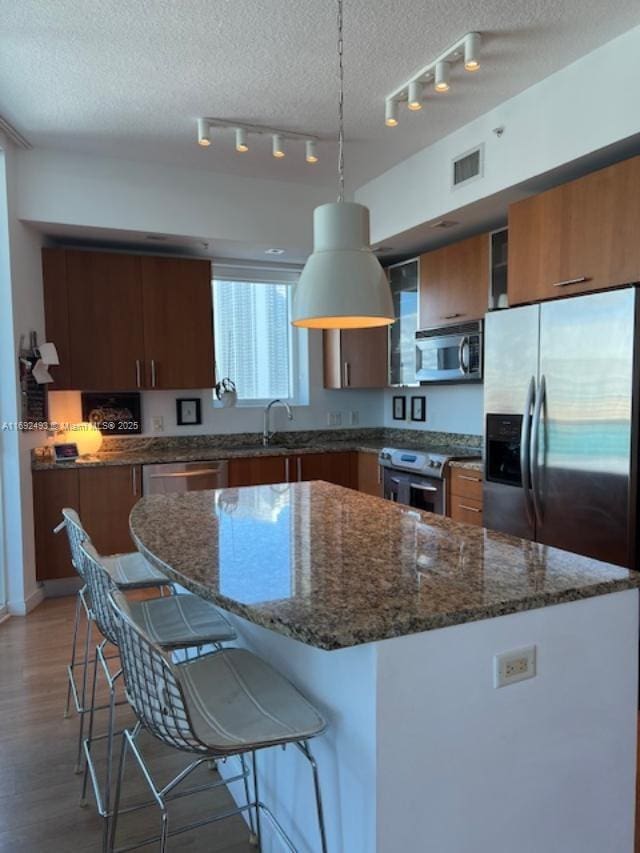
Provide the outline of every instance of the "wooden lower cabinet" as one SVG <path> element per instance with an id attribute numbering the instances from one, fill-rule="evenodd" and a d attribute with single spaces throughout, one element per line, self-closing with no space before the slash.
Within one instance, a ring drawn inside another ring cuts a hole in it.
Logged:
<path id="1" fill-rule="evenodd" d="M 61 522 L 61 508 L 68 507 L 79 510 L 79 489 L 77 468 L 68 470 L 42 470 L 33 472 L 33 495 L 36 565 L 36 576 L 39 581 L 68 577 L 75 573 L 70 561 L 70 554 L 66 533 L 53 534 L 53 529 Z"/>
<path id="2" fill-rule="evenodd" d="M 375 496 L 382 497 L 383 493 L 382 476 L 381 468 L 378 462 L 378 455 L 373 453 L 359 452 L 357 461 L 358 471 L 358 490 L 365 493 Z"/>
<path id="3" fill-rule="evenodd" d="M 141 498 L 141 466 L 113 466 L 86 468 L 78 470 L 80 516 L 83 524 L 99 553 L 108 554 L 134 551 L 135 547 L 129 534 L 129 515 L 134 505 Z"/>
<path id="4" fill-rule="evenodd" d="M 232 458 L 229 462 L 228 475 L 228 483 L 230 487 L 269 484 L 285 482 L 288 480 L 288 474 L 291 462 L 284 456 L 263 457 Z"/>
<path id="5" fill-rule="evenodd" d="M 482 510 L 483 506 L 482 499 L 482 473 L 472 468 L 462 468 L 450 467 L 449 472 L 449 490 L 448 513 L 452 520 L 474 525 L 482 525 Z"/>
<path id="6" fill-rule="evenodd" d="M 129 513 L 141 495 L 141 466 L 107 466 L 103 467 L 33 471 L 33 496 L 36 558 L 36 574 L 39 581 L 71 577 L 76 573 L 71 564 L 68 542 L 66 533 L 53 534 L 53 528 L 61 522 L 61 511 L 64 507 L 75 508 L 98 551 L 104 555 L 135 550 L 129 532 Z"/>
<path id="7" fill-rule="evenodd" d="M 319 480 L 351 488 L 356 488 L 357 482 L 357 453 L 348 451 L 346 452 L 338 452 L 311 454 L 304 454 L 297 457 L 294 471 L 292 467 L 292 479 L 298 479 L 304 481 Z M 296 464 L 298 458 L 301 465 Z"/>

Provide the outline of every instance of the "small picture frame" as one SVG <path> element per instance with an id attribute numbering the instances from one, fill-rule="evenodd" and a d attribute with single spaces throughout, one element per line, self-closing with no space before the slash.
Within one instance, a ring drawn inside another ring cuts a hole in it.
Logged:
<path id="1" fill-rule="evenodd" d="M 392 412 L 394 420 L 406 420 L 406 398 L 403 396 L 393 396 L 392 403 Z"/>
<path id="2" fill-rule="evenodd" d="M 79 455 L 77 443 L 62 443 L 53 445 L 55 462 L 58 463 L 71 462 L 75 462 Z"/>
<path id="3" fill-rule="evenodd" d="M 426 400 L 425 396 L 411 396 L 411 421 L 424 422 L 426 421 Z"/>
<path id="4" fill-rule="evenodd" d="M 202 423 L 201 416 L 201 400 L 198 398 L 179 398 L 176 400 L 177 414 L 177 426 L 184 426 L 200 425 Z"/>

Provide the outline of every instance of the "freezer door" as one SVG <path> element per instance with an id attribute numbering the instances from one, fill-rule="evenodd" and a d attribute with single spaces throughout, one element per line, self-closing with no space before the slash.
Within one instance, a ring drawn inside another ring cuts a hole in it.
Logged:
<path id="1" fill-rule="evenodd" d="M 537 389 L 539 328 L 540 307 L 536 305 L 488 313 L 485 322 L 485 378 L 484 392 L 485 410 L 485 474 L 483 488 L 483 523 L 488 528 L 529 539 L 536 538 L 531 497 L 524 489 L 528 484 L 528 438 L 531 418 L 529 412 L 525 415 L 528 401 L 533 406 Z M 520 416 L 521 431 L 525 436 L 524 454 L 519 446 L 512 448 L 512 455 L 521 462 L 520 485 L 508 485 L 494 481 L 486 466 L 489 457 L 487 415 Z"/>
<path id="2" fill-rule="evenodd" d="M 540 384 L 544 393 L 539 395 L 532 430 L 532 468 L 538 540 L 543 543 L 622 565 L 630 565 L 630 490 L 635 306 L 636 292 L 634 287 L 547 303 L 541 305 L 540 340 Z"/>

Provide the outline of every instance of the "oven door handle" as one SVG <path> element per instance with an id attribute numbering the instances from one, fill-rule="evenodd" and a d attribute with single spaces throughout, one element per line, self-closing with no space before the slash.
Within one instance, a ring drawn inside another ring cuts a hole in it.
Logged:
<path id="1" fill-rule="evenodd" d="M 528 521 L 530 525 L 534 525 L 534 516 L 532 500 L 530 489 L 531 479 L 531 462 L 530 458 L 531 440 L 531 423 L 532 409 L 535 405 L 536 387 L 535 379 L 532 375 L 528 388 L 524 407 L 520 440 L 520 458 L 522 485 L 524 496 L 525 510 Z"/>
<path id="2" fill-rule="evenodd" d="M 465 345 L 467 348 L 467 353 L 469 353 L 470 343 L 469 335 L 466 335 L 461 338 L 458 349 L 459 361 L 459 366 L 460 372 L 464 375 L 468 375 L 470 369 L 468 359 L 465 364 L 464 353 Z"/>
<path id="3" fill-rule="evenodd" d="M 438 488 L 433 486 L 429 486 L 416 483 L 411 483 L 410 488 L 422 491 L 429 492 L 437 492 Z"/>

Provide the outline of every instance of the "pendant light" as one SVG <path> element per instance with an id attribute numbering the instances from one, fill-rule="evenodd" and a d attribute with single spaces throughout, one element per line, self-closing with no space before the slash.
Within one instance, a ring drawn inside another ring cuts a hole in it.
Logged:
<path id="1" fill-rule="evenodd" d="M 292 325 L 310 328 L 337 329 L 360 328 L 389 325 L 395 321 L 390 287 L 385 273 L 369 245 L 369 210 L 360 204 L 344 201 L 344 109 L 343 26 L 343 0 L 337 0 L 339 92 L 338 109 L 338 181 L 339 189 L 337 202 L 323 205 L 315 209 L 313 221 L 314 233 L 314 250 L 308 259 L 293 292 Z"/>

